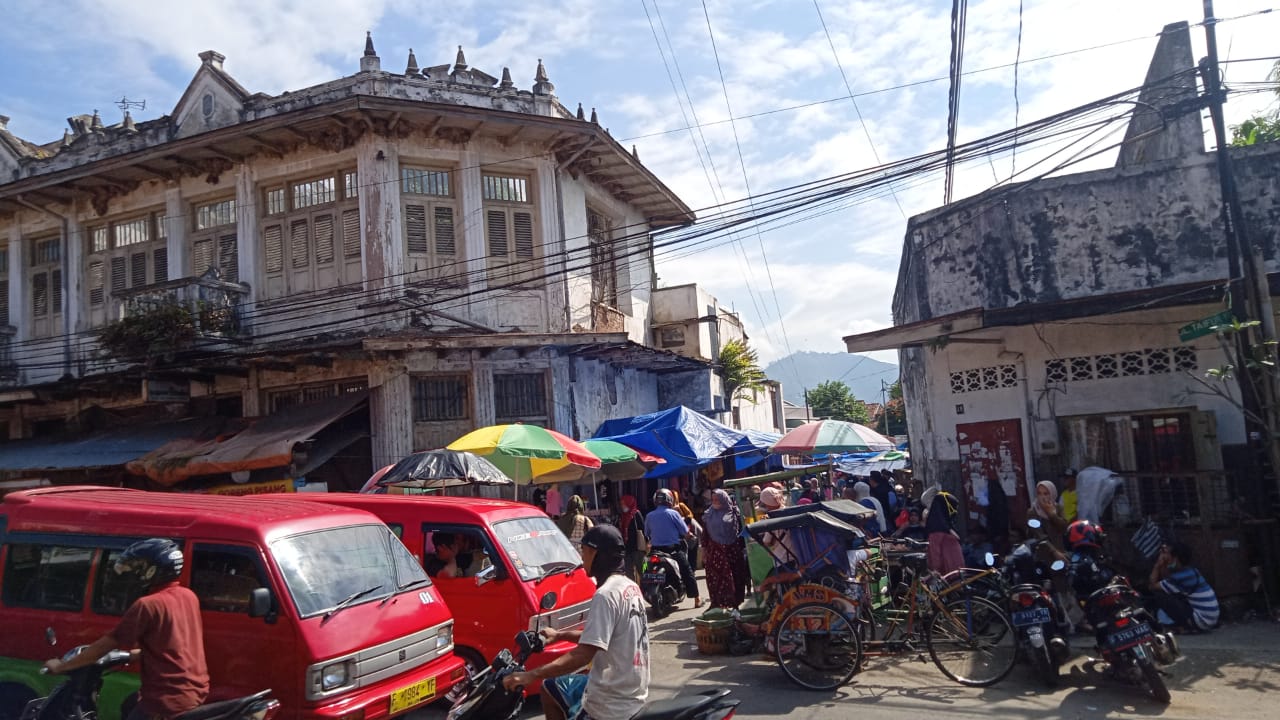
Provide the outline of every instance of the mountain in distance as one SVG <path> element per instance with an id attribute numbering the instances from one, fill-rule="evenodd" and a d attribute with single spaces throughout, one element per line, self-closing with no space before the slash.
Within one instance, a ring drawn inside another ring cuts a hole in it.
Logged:
<path id="1" fill-rule="evenodd" d="M 898 379 L 898 365 L 879 361 L 866 356 L 847 353 L 801 351 L 774 361 L 762 368 L 767 376 L 782 383 L 785 399 L 798 405 L 804 405 L 804 388 L 811 389 L 824 381 L 839 380 L 848 385 L 856 398 L 869 403 L 881 403 L 881 381 L 892 383 Z"/>

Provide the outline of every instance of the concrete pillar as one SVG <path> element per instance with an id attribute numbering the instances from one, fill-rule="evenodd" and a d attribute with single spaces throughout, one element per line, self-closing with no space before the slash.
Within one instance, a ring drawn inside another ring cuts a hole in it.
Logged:
<path id="1" fill-rule="evenodd" d="M 157 281 L 182 278 L 192 274 L 190 266 L 190 252 L 187 240 L 187 230 L 190 224 L 183 201 L 180 186 L 175 181 L 165 187 L 165 227 L 161 229 L 165 233 L 168 269 L 166 278 L 156 278 Z"/>
<path id="2" fill-rule="evenodd" d="M 238 271 L 239 281 L 250 286 L 250 290 L 244 300 L 249 303 L 255 302 L 259 296 L 258 289 L 262 283 L 261 268 L 263 253 L 259 239 L 260 199 L 257 192 L 256 177 L 251 166 L 243 162 L 237 169 L 236 178 L 236 214 Z M 171 249 L 170 262 L 172 268 L 173 258 Z"/>
<path id="3" fill-rule="evenodd" d="M 402 231 L 398 150 L 396 144 L 374 134 L 365 134 L 356 145 L 358 178 L 360 184 L 359 199 L 363 272 L 366 290 L 384 289 L 389 294 L 397 294 L 404 281 L 403 275 L 406 265 L 406 249 Z"/>
<path id="4" fill-rule="evenodd" d="M 475 391 L 473 401 L 473 415 L 476 427 L 485 427 L 496 423 L 494 399 L 493 368 L 491 363 L 473 363 L 473 386 Z"/>
<path id="5" fill-rule="evenodd" d="M 29 261 L 27 248 L 21 231 L 20 224 L 16 218 L 9 228 L 8 243 L 8 276 L 9 284 L 8 295 L 10 319 L 8 323 L 16 328 L 14 342 L 28 341 L 31 336 L 31 326 L 28 318 L 29 290 L 25 275 L 25 268 Z"/>
<path id="6" fill-rule="evenodd" d="M 473 293 L 487 288 L 487 265 L 488 247 L 485 235 L 485 218 L 483 208 L 482 170 L 480 153 L 467 147 L 461 154 L 461 170 L 456 174 L 457 190 L 463 221 L 463 236 L 467 261 L 464 266 L 467 279 L 467 291 Z M 492 299 L 486 295 L 471 295 L 469 308 L 472 319 L 492 327 L 495 323 Z"/>
<path id="7" fill-rule="evenodd" d="M 372 456 L 375 469 L 394 463 L 413 452 L 412 380 L 403 364 L 397 362 L 387 365 L 376 365 L 370 368 L 370 413 Z"/>
<path id="8" fill-rule="evenodd" d="M 84 309 L 87 304 L 83 289 L 85 270 L 84 256 L 87 244 L 85 226 L 81 223 L 75 205 L 67 210 L 66 235 L 63 249 L 64 257 L 62 265 L 63 303 L 63 324 L 64 332 L 77 333 L 88 328 L 88 319 Z"/>
<path id="9" fill-rule="evenodd" d="M 260 370 L 256 367 L 250 367 L 249 372 L 242 395 L 242 417 L 257 417 L 262 415 L 260 384 Z"/>
<path id="10" fill-rule="evenodd" d="M 543 274 L 547 275 L 544 291 L 546 297 L 548 325 L 544 330 L 548 332 L 570 332 L 568 301 L 567 278 L 564 274 L 565 266 L 565 234 L 562 219 L 561 199 L 557 183 L 557 169 L 554 161 L 550 159 L 539 159 L 535 179 L 536 184 L 541 244 L 540 253 L 543 260 Z"/>

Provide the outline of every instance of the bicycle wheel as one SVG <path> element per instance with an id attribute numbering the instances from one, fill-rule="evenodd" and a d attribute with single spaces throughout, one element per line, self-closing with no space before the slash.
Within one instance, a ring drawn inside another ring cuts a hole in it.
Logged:
<path id="1" fill-rule="evenodd" d="M 847 618 L 829 606 L 819 603 L 806 603 L 794 607 L 784 615 L 776 630 L 774 645 L 776 658 L 784 671 L 793 682 L 808 689 L 821 690 L 832 690 L 846 683 L 860 668 L 863 657 L 863 648 L 858 634 L 855 620 Z"/>
<path id="2" fill-rule="evenodd" d="M 955 599 L 945 605 L 945 611 L 937 611 L 930 617 L 926 630 L 926 640 L 931 657 L 939 669 L 950 679 L 967 686 L 989 686 L 1004 678 L 1012 670 L 1017 658 L 1017 640 L 1009 621 L 999 606 L 979 597 Z"/>

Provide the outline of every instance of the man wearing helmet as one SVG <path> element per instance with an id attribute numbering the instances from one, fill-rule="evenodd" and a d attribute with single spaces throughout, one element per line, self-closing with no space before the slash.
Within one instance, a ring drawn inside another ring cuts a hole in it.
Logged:
<path id="1" fill-rule="evenodd" d="M 649 673 L 649 644 L 644 603 L 639 586 L 626 575 L 625 544 L 619 530 L 611 525 L 596 525 L 584 535 L 580 544 L 584 566 L 597 584 L 585 625 L 581 631 L 542 630 L 547 642 L 562 640 L 579 643 L 575 648 L 549 663 L 530 671 L 514 673 L 504 678 L 504 686 L 510 691 L 541 681 L 543 711 L 549 720 L 607 720 L 632 717 L 642 708 L 648 695 Z M 588 676 L 574 674 L 589 664 L 591 669 Z"/>
<path id="2" fill-rule="evenodd" d="M 128 609 L 114 629 L 93 643 L 69 661 L 49 660 L 44 664 L 50 673 L 63 673 L 90 665 L 115 648 L 135 648 L 141 659 L 141 685 L 139 701 L 127 720 L 162 720 L 175 717 L 202 704 L 208 695 L 209 679 L 205 657 L 199 603 L 195 593 L 177 583 L 183 569 L 183 556 L 180 548 L 170 540 L 155 538 L 136 542 L 125 549 L 115 560 L 113 571 L 143 593 Z"/>
<path id="3" fill-rule="evenodd" d="M 670 490 L 662 488 L 655 492 L 652 500 L 656 508 L 645 517 L 645 533 L 649 539 L 652 549 L 662 552 L 672 557 L 678 565 L 687 596 L 694 599 L 694 607 L 700 607 L 702 603 L 693 569 L 689 561 L 684 542 L 693 538 L 688 525 L 681 514 L 674 508 L 675 498 Z"/>

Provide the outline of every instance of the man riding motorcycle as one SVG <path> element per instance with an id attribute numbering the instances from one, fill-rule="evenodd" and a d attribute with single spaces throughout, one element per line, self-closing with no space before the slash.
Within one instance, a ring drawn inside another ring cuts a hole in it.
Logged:
<path id="1" fill-rule="evenodd" d="M 209 677 L 205 658 L 199 602 L 193 591 L 178 584 L 184 562 L 182 550 L 169 539 L 155 538 L 136 542 L 125 549 L 115 561 L 113 571 L 135 589 L 144 593 L 129 607 L 115 628 L 66 662 L 56 659 L 46 661 L 45 668 L 51 673 L 63 673 L 90 665 L 117 648 L 136 648 L 141 657 L 140 698 L 126 720 L 164 720 L 175 717 L 204 703 L 209 691 Z"/>

